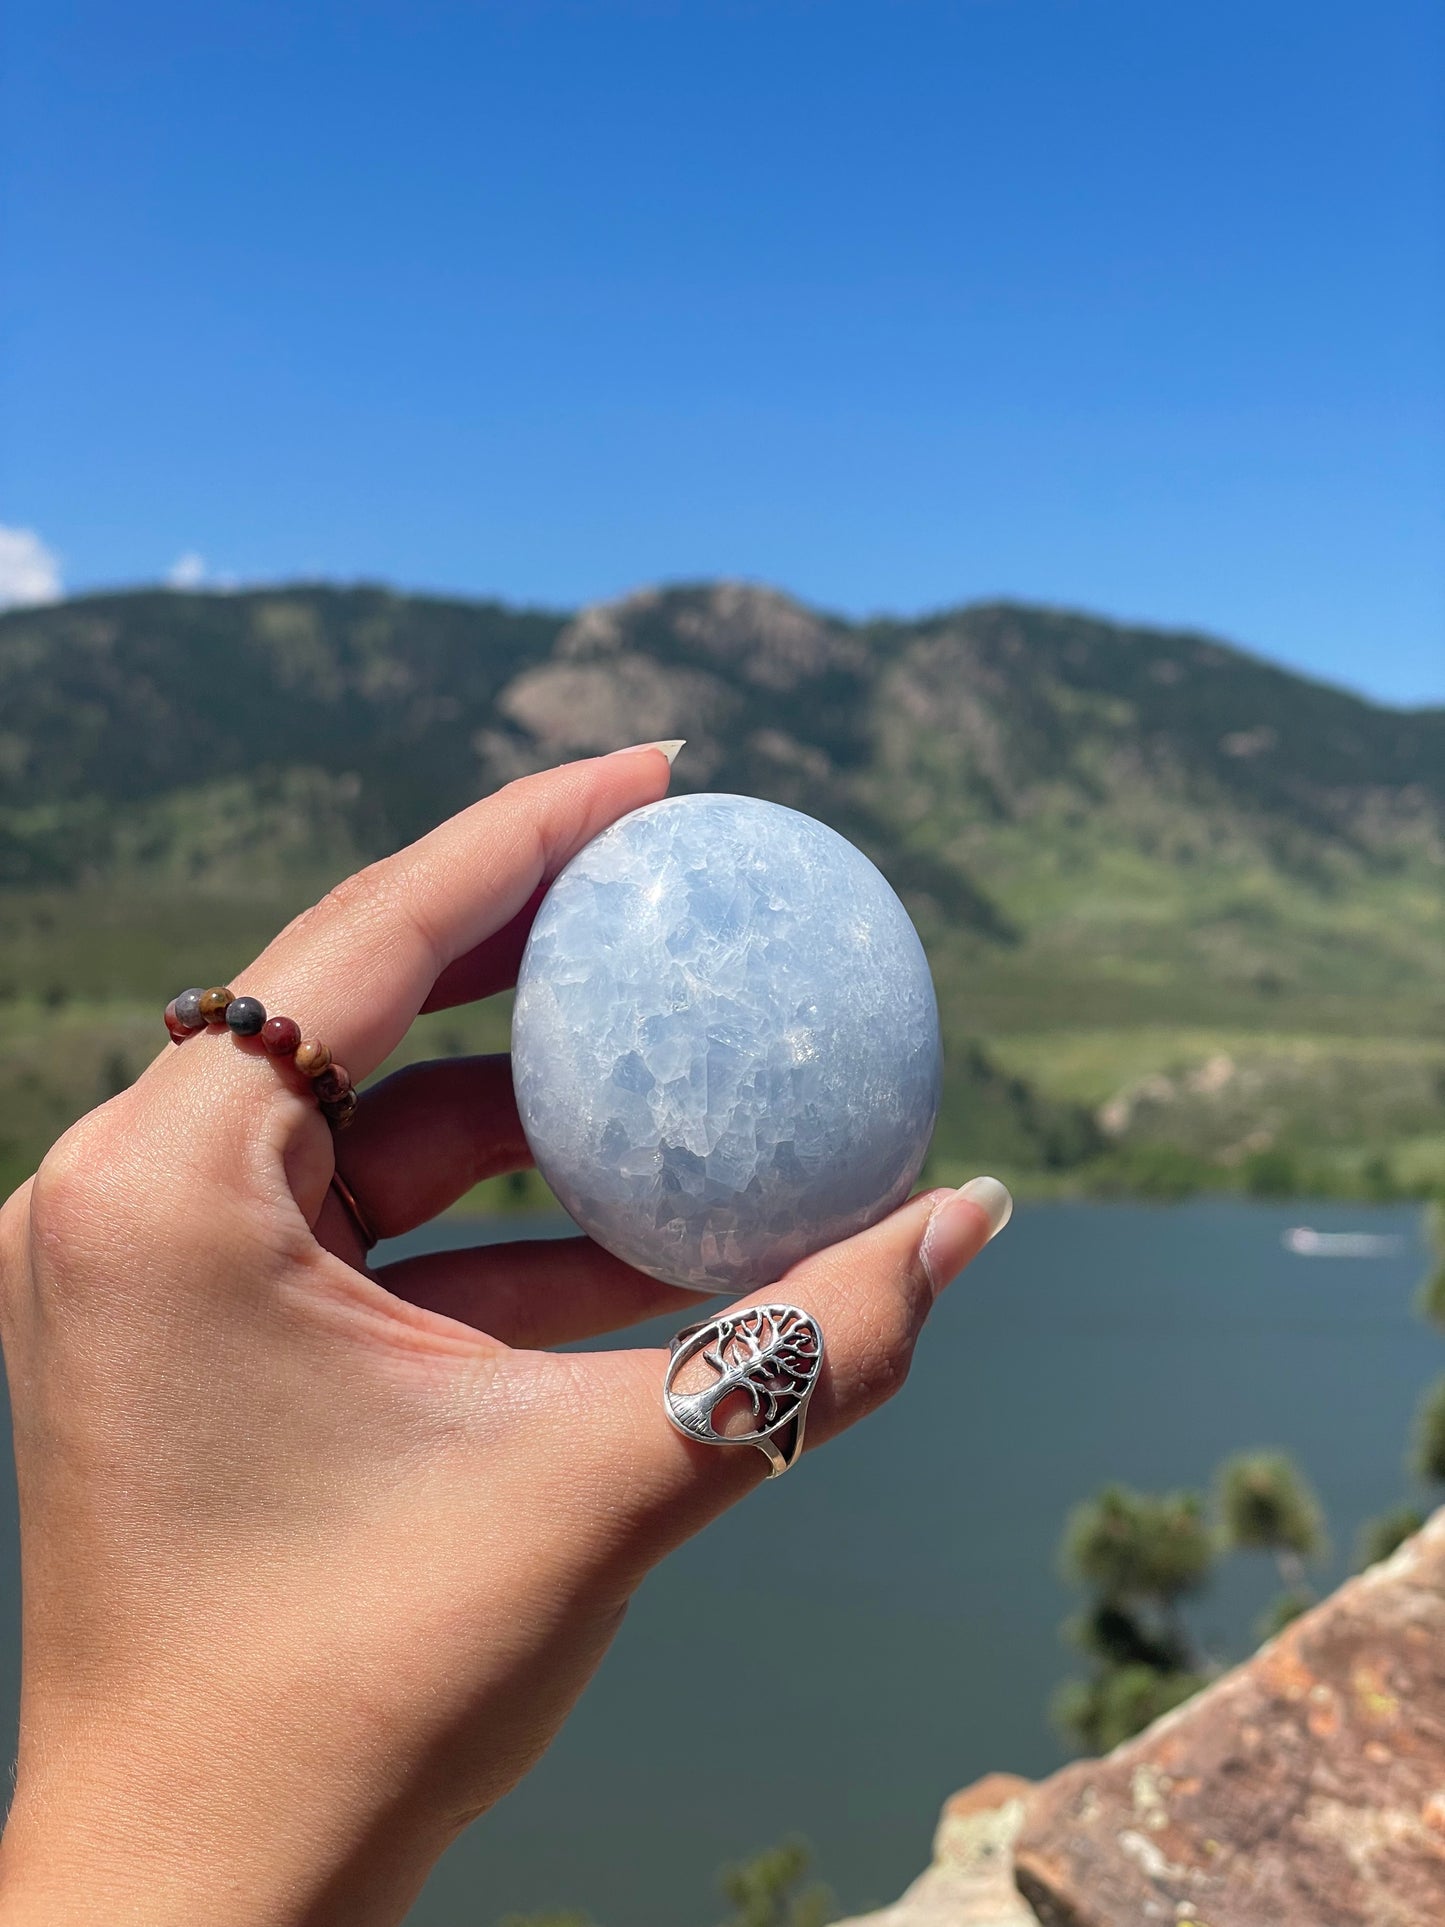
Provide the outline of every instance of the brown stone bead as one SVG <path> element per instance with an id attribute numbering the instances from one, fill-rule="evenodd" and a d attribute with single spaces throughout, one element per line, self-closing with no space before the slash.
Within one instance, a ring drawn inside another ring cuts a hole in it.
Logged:
<path id="1" fill-rule="evenodd" d="M 308 1078 L 314 1078 L 330 1067 L 332 1061 L 329 1046 L 318 1040 L 307 1040 L 299 1044 L 294 1053 L 294 1061 L 297 1069 Z"/>
<path id="2" fill-rule="evenodd" d="M 292 1056 L 301 1045 L 302 1033 L 297 1022 L 287 1016 L 270 1017 L 263 1026 L 260 1035 L 263 1046 L 269 1054 L 277 1056 Z"/>
<path id="3" fill-rule="evenodd" d="M 199 1012 L 206 1023 L 217 1023 L 223 1021 L 226 1009 L 233 999 L 233 992 L 227 987 L 213 987 L 205 992 L 200 999 Z"/>
<path id="4" fill-rule="evenodd" d="M 357 1094 L 353 1089 L 347 1091 L 338 1099 L 325 1103 L 321 1107 L 328 1122 L 334 1130 L 344 1129 L 352 1120 L 356 1112 L 358 1101 Z"/>
<path id="5" fill-rule="evenodd" d="M 349 1072 L 342 1066 L 334 1062 L 314 1078 L 312 1088 L 319 1101 L 324 1105 L 331 1105 L 352 1091 L 352 1082 Z"/>
<path id="6" fill-rule="evenodd" d="M 192 1032 L 176 1016 L 175 999 L 166 1006 L 164 1014 L 164 1022 L 171 1040 L 175 1044 L 183 1043 Z"/>

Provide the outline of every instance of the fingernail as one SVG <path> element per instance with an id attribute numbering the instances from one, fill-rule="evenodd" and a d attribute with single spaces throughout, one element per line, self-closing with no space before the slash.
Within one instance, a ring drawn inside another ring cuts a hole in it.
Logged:
<path id="1" fill-rule="evenodd" d="M 1004 1229 L 1010 1220 L 1014 1208 L 1011 1193 L 1001 1181 L 991 1176 L 979 1176 L 969 1181 L 961 1187 L 957 1195 L 967 1199 L 982 1210 L 989 1224 L 988 1237 L 990 1241 Z"/>
<path id="2" fill-rule="evenodd" d="M 986 1244 L 1008 1224 L 1014 1203 L 1008 1190 L 998 1179 L 982 1175 L 940 1199 L 929 1218 L 920 1249 L 921 1260 L 935 1291 L 941 1291 L 976 1252 L 978 1247 L 977 1212 L 981 1210 L 988 1224 Z M 974 1209 L 959 1209 L 960 1201 L 965 1201 Z"/>
<path id="3" fill-rule="evenodd" d="M 629 746 L 610 753 L 615 754 L 625 754 L 644 749 L 655 749 L 662 752 L 671 767 L 679 752 L 685 745 L 686 739 L 670 739 Z"/>

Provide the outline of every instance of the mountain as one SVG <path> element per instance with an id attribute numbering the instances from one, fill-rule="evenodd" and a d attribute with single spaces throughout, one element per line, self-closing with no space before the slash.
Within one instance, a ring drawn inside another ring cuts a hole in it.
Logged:
<path id="1" fill-rule="evenodd" d="M 130 1074 L 150 1047 L 152 1010 L 180 981 L 232 973 L 277 922 L 340 870 L 391 847 L 508 777 L 579 752 L 685 735 L 674 787 L 749 790 L 820 815 L 868 850 L 911 906 L 935 966 L 953 1067 L 936 1154 L 940 1172 L 986 1160 L 1027 1181 L 1170 1191 L 1200 1182 L 1392 1192 L 1444 1181 L 1445 710 L 1395 711 L 1295 676 L 1215 640 L 1011 604 L 974 605 L 914 621 L 844 622 L 755 585 L 718 583 L 651 590 L 572 614 L 310 585 L 227 596 L 153 592 L 92 597 L 0 617 L 0 1037 L 6 1041 L 0 1120 L 16 1170 L 69 1114 Z M 429 1023 L 444 1048 L 501 1035 L 497 1016 Z"/>

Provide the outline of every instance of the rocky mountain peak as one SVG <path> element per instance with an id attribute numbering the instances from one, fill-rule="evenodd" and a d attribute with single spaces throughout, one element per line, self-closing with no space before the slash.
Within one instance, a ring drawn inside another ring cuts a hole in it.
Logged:
<path id="1" fill-rule="evenodd" d="M 701 664 L 711 664 L 756 687 L 786 692 L 835 670 L 856 676 L 866 669 L 867 651 L 854 632 L 778 591 L 748 582 L 724 580 L 713 584 L 636 591 L 620 599 L 587 607 L 563 631 L 555 652 L 563 660 L 594 661 L 627 652 L 665 649 Z"/>

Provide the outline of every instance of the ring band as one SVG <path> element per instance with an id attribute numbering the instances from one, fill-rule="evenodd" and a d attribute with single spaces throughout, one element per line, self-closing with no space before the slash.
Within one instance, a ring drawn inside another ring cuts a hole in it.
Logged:
<path id="1" fill-rule="evenodd" d="M 673 1426 L 693 1441 L 714 1445 L 752 1444 L 769 1460 L 769 1478 L 780 1476 L 794 1464 L 802 1451 L 808 1409 L 821 1367 L 824 1349 L 823 1333 L 815 1318 L 796 1307 L 778 1303 L 749 1307 L 686 1328 L 675 1336 L 663 1387 L 664 1410 Z M 713 1423 L 720 1408 L 744 1400 L 754 1422 L 750 1429 L 718 1431 Z M 713 1374 L 694 1390 L 678 1390 L 678 1379 L 696 1359 Z"/>
<path id="2" fill-rule="evenodd" d="M 378 1236 L 371 1226 L 354 1193 L 339 1171 L 333 1171 L 329 1186 L 350 1218 L 361 1240 L 364 1250 L 369 1253 L 379 1241 Z"/>

